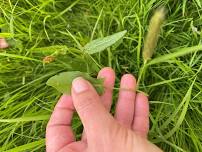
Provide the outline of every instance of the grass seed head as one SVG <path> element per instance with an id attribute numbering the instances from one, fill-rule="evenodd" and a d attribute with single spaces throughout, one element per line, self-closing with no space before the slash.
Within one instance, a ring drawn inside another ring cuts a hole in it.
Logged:
<path id="1" fill-rule="evenodd" d="M 143 58 L 145 62 L 149 60 L 152 56 L 154 54 L 155 50 L 158 40 L 161 26 L 165 18 L 165 16 L 166 12 L 164 7 L 160 7 L 162 8 L 157 9 L 151 19 L 150 22 L 147 35 L 146 36 L 144 44 L 143 54 Z"/>

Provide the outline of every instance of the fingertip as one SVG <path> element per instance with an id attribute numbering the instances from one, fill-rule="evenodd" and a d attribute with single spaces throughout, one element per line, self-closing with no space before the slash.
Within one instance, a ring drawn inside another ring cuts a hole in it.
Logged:
<path id="1" fill-rule="evenodd" d="M 147 94 L 143 92 L 141 92 L 137 93 L 138 96 L 144 100 L 148 100 L 148 95 Z"/>
<path id="2" fill-rule="evenodd" d="M 105 85 L 109 85 L 111 86 L 114 85 L 115 77 L 115 71 L 110 67 L 106 67 L 102 69 L 101 69 L 99 73 L 98 74 L 98 78 L 105 78 L 105 83 L 104 81 Z"/>
<path id="3" fill-rule="evenodd" d="M 138 111 L 141 110 L 141 115 L 143 112 L 144 115 L 149 116 L 149 104 L 148 97 L 143 93 L 138 93 L 136 96 L 136 100 L 135 104 L 136 110 L 136 114 L 137 116 L 140 112 Z"/>
<path id="4" fill-rule="evenodd" d="M 104 92 L 101 97 L 101 100 L 104 105 L 106 109 L 110 110 L 112 103 L 112 97 L 113 91 L 115 80 L 115 73 L 113 69 L 109 67 L 106 67 L 101 70 L 100 71 L 98 74 L 98 78 L 104 78 Z"/>
<path id="5" fill-rule="evenodd" d="M 131 74 L 126 74 L 122 76 L 121 81 L 121 86 L 122 88 L 131 89 L 135 89 L 136 85 L 136 81 L 135 77 Z"/>
<path id="6" fill-rule="evenodd" d="M 72 83 L 72 93 L 73 95 L 80 94 L 89 90 L 90 89 L 90 85 L 88 81 L 81 77 L 78 77 L 74 79 Z"/>
<path id="7" fill-rule="evenodd" d="M 115 74 L 114 70 L 110 67 L 105 67 L 101 69 L 98 75 L 101 74 L 113 73 L 115 76 Z"/>
<path id="8" fill-rule="evenodd" d="M 5 39 L 4 38 L 0 38 L 0 48 L 2 48 L 3 49 L 8 47 L 9 46 Z"/>

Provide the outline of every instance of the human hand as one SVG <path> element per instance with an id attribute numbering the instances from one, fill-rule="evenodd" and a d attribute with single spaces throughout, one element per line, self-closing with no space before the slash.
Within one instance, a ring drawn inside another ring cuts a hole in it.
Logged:
<path id="1" fill-rule="evenodd" d="M 72 84 L 72 96 L 63 95 L 58 102 L 48 123 L 46 133 L 46 148 L 47 152 L 163 152 L 158 148 L 147 140 L 147 136 L 149 128 L 149 105 L 147 97 L 144 94 L 135 92 L 136 82 L 135 78 L 129 74 L 124 75 L 121 80 L 119 96 L 114 117 L 109 113 L 112 102 L 112 95 L 115 78 L 115 72 L 110 68 L 104 68 L 99 72 L 98 77 L 100 78 L 104 78 L 105 93 L 101 96 L 99 96 L 91 84 L 82 78 L 76 78 Z M 78 113 L 84 126 L 84 132 L 81 141 L 76 141 L 71 127 L 71 121 L 74 110 L 74 106 Z"/>

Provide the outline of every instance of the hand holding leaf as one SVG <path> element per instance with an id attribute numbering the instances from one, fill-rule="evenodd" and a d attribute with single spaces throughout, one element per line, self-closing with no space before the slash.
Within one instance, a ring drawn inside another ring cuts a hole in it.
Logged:
<path id="1" fill-rule="evenodd" d="M 80 77 L 82 77 L 87 80 L 91 83 L 92 83 L 95 88 L 99 94 L 102 94 L 104 89 L 103 86 L 103 80 L 101 79 L 97 79 L 90 76 L 89 74 L 77 71 L 72 71 L 68 72 L 63 72 L 50 78 L 47 82 L 47 85 L 50 86 L 54 87 L 56 89 L 60 92 L 65 94 L 70 95 L 71 91 L 72 82 L 75 78 Z"/>

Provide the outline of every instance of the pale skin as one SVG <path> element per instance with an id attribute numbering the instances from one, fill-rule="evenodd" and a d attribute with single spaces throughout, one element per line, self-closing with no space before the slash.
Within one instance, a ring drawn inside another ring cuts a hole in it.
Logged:
<path id="1" fill-rule="evenodd" d="M 147 136 L 149 129 L 149 107 L 148 98 L 142 93 L 137 93 L 134 91 L 136 87 L 136 80 L 133 75 L 129 74 L 123 75 L 120 84 L 120 88 L 118 100 L 116 106 L 115 115 L 113 116 L 109 113 L 112 103 L 112 97 L 115 78 L 115 72 L 110 68 L 103 68 L 98 75 L 99 78 L 104 78 L 104 83 L 105 91 L 103 95 L 99 96 L 91 84 L 87 81 L 80 77 L 75 79 L 72 84 L 72 89 L 71 96 L 63 95 L 55 107 L 47 126 L 46 133 L 46 151 L 49 152 L 163 152 L 159 148 L 147 140 Z M 85 130 L 80 141 L 76 141 L 71 126 L 72 115 L 75 111 L 78 113 Z"/>
<path id="2" fill-rule="evenodd" d="M 4 49 L 8 47 L 9 47 L 9 46 L 5 39 L 4 38 L 0 38 L 0 49 Z"/>

